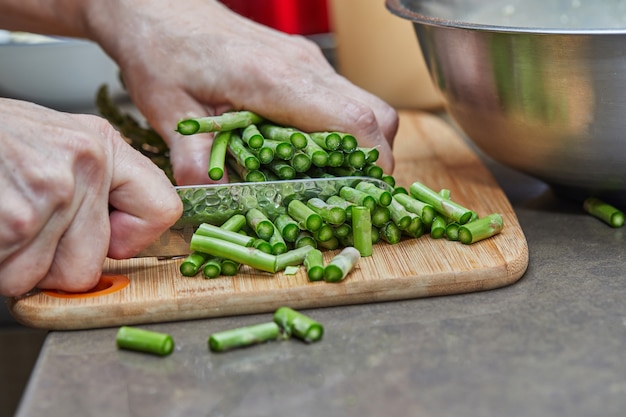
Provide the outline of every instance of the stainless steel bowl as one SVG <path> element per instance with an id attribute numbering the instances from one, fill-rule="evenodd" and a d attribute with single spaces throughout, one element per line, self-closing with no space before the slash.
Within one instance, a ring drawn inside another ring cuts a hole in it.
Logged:
<path id="1" fill-rule="evenodd" d="M 449 114 L 480 149 L 497 161 L 545 181 L 562 195 L 578 199 L 593 195 L 626 204 L 626 1 L 566 0 L 386 0 L 386 6 L 392 13 L 413 22 L 421 50 L 435 84 L 442 94 Z"/>

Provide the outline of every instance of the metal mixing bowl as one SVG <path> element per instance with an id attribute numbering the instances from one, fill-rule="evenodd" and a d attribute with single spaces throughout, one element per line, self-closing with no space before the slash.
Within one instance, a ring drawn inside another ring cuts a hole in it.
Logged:
<path id="1" fill-rule="evenodd" d="M 465 133 L 483 152 L 499 162 L 543 180 L 562 195 L 578 199 L 594 195 L 622 204 L 626 201 L 626 1 L 573 0 L 386 0 L 386 6 L 392 13 L 413 22 L 420 46 L 434 83 L 443 95 L 447 111 Z"/>

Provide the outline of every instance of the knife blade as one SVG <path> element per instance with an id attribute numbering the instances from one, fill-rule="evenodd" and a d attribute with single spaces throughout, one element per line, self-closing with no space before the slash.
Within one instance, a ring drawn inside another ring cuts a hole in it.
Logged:
<path id="1" fill-rule="evenodd" d="M 178 221 L 145 249 L 135 257 L 147 257 L 170 258 L 185 256 L 190 253 L 189 245 L 195 229 L 202 223 L 208 223 L 219 225 L 236 213 L 243 214 L 252 207 L 260 208 L 270 217 L 286 212 L 286 208 L 289 202 L 294 199 L 305 201 L 310 198 L 317 197 L 324 200 L 330 196 L 338 193 L 342 186 L 354 186 L 360 182 L 365 181 L 392 192 L 392 187 L 382 180 L 370 177 L 351 176 L 345 177 L 314 178 L 260 182 L 247 182 L 190 186 L 176 186 L 176 190 L 183 203 L 183 213 Z"/>

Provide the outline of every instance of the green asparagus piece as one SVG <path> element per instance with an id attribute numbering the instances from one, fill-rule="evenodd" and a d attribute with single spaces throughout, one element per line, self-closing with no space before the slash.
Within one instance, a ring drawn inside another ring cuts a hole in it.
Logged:
<path id="1" fill-rule="evenodd" d="M 340 253 L 334 256 L 324 269 L 324 280 L 327 282 L 337 282 L 341 281 L 354 269 L 361 257 L 360 253 L 355 247 L 344 247 Z"/>
<path id="2" fill-rule="evenodd" d="M 311 137 L 319 146 L 328 151 L 334 151 L 339 149 L 341 145 L 341 136 L 336 132 L 315 132 L 310 134 Z"/>
<path id="3" fill-rule="evenodd" d="M 247 144 L 249 148 L 254 149 L 261 149 L 264 143 L 264 139 L 256 124 L 251 124 L 244 128 L 241 135 L 243 141 Z"/>
<path id="4" fill-rule="evenodd" d="M 289 160 L 293 157 L 295 153 L 295 149 L 291 143 L 286 141 L 278 141 L 274 140 L 266 139 L 264 143 L 264 147 L 267 147 L 273 150 L 275 157 L 285 161 Z"/>
<path id="5" fill-rule="evenodd" d="M 445 234 L 447 239 L 452 241 L 456 241 L 459 240 L 459 232 L 460 224 L 456 222 L 451 222 L 449 223 L 448 223 L 445 230 Z"/>
<path id="6" fill-rule="evenodd" d="M 196 275 L 210 257 L 210 255 L 203 253 L 194 251 L 187 256 L 179 266 L 179 270 L 182 275 L 188 277 L 192 277 Z"/>
<path id="7" fill-rule="evenodd" d="M 242 214 L 235 214 L 229 218 L 221 224 L 220 228 L 226 230 L 237 232 L 241 230 L 246 226 L 247 222 L 246 217 Z"/>
<path id="8" fill-rule="evenodd" d="M 288 180 L 296 178 L 296 170 L 288 163 L 284 161 L 274 159 L 271 163 L 267 164 L 267 167 L 273 172 L 282 180 Z"/>
<path id="9" fill-rule="evenodd" d="M 328 155 L 329 155 L 327 165 L 330 167 L 340 167 L 344 164 L 345 156 L 344 152 L 340 151 L 330 151 Z"/>
<path id="10" fill-rule="evenodd" d="M 272 245 L 267 241 L 263 239 L 259 238 L 258 238 L 254 240 L 253 247 L 267 254 L 272 254 Z"/>
<path id="11" fill-rule="evenodd" d="M 366 163 L 371 164 L 377 161 L 379 157 L 379 151 L 377 147 L 367 148 L 361 147 L 357 148 L 360 149 L 366 156 Z"/>
<path id="12" fill-rule="evenodd" d="M 219 132 L 215 134 L 213 142 L 211 146 L 211 151 L 209 159 L 208 174 L 211 179 L 217 181 L 223 177 L 225 170 L 226 152 L 227 154 L 228 145 L 232 132 L 230 131 L 225 131 L 223 132 Z"/>
<path id="13" fill-rule="evenodd" d="M 324 242 L 329 240 L 333 238 L 334 236 L 334 231 L 333 227 L 328 224 L 324 223 L 323 223 L 321 227 L 317 230 L 313 232 L 313 235 L 315 239 L 319 242 Z"/>
<path id="14" fill-rule="evenodd" d="M 381 180 L 383 181 L 392 187 L 392 188 L 396 186 L 396 182 L 395 178 L 391 175 L 386 174 L 382 176 Z"/>
<path id="15" fill-rule="evenodd" d="M 329 204 L 333 206 L 337 206 L 343 208 L 346 214 L 346 221 L 351 221 L 351 213 L 352 209 L 355 204 L 335 194 L 330 196 L 326 200 L 327 204 Z"/>
<path id="16" fill-rule="evenodd" d="M 233 243 L 237 244 L 241 246 L 248 247 L 253 246 L 254 238 L 246 235 L 207 223 L 204 223 L 199 225 L 195 232 L 195 234 L 226 240 Z"/>
<path id="17" fill-rule="evenodd" d="M 275 267 L 276 271 L 282 271 L 288 266 L 302 265 L 306 257 L 307 253 L 316 248 L 306 245 L 301 247 L 290 250 L 284 253 L 280 254 L 276 256 L 276 260 Z"/>
<path id="18" fill-rule="evenodd" d="M 436 192 L 419 182 L 413 182 L 409 188 L 410 195 L 417 199 L 422 201 L 434 207 L 436 211 L 444 216 L 461 224 L 464 224 L 468 222 L 472 216 L 472 211 L 451 200 L 444 198 Z"/>
<path id="19" fill-rule="evenodd" d="M 339 196 L 348 201 L 353 203 L 357 205 L 364 206 L 370 209 L 370 210 L 374 210 L 378 203 L 377 204 L 376 198 L 364 192 L 348 186 L 343 186 L 339 192 Z"/>
<path id="20" fill-rule="evenodd" d="M 371 224 L 376 227 L 381 227 L 390 221 L 391 221 L 391 213 L 388 207 L 383 206 L 379 205 L 376 205 L 375 209 L 370 211 L 371 219 Z"/>
<path id="21" fill-rule="evenodd" d="M 221 259 L 220 266 L 220 270 L 222 275 L 227 276 L 233 276 L 237 274 L 239 270 L 241 264 L 237 262 L 230 259 Z"/>
<path id="22" fill-rule="evenodd" d="M 436 216 L 433 220 L 430 230 L 430 236 L 434 239 L 438 239 L 444 237 L 446 232 L 447 224 L 445 217 L 441 216 Z"/>
<path id="23" fill-rule="evenodd" d="M 421 217 L 423 222 L 426 227 L 430 227 L 434 218 L 437 213 L 435 209 L 430 205 L 411 196 L 406 194 L 399 193 L 394 195 L 394 198 L 404 206 L 407 210 L 416 214 Z"/>
<path id="24" fill-rule="evenodd" d="M 244 128 L 252 124 L 260 123 L 264 118 L 250 111 L 239 111 L 237 112 L 227 112 L 217 116 L 211 116 L 196 118 L 182 120 L 178 122 L 177 131 L 183 135 L 191 135 L 199 133 L 225 131 L 231 131 L 240 128 Z"/>
<path id="25" fill-rule="evenodd" d="M 301 225 L 301 227 L 311 232 L 315 232 L 322 227 L 323 221 L 322 217 L 306 205 L 306 204 L 299 200 L 292 200 L 288 205 L 287 210 L 288 214 Z"/>
<path id="26" fill-rule="evenodd" d="M 363 167 L 363 171 L 366 176 L 374 178 L 381 179 L 382 178 L 384 174 L 383 169 L 379 166 L 378 165 L 371 163 L 373 164 L 367 164 Z"/>
<path id="27" fill-rule="evenodd" d="M 284 213 L 277 216 L 274 221 L 275 226 L 277 227 L 285 241 L 294 243 L 296 239 L 300 230 L 298 224 L 292 217 L 285 213 Z"/>
<path id="28" fill-rule="evenodd" d="M 116 344 L 118 348 L 153 354 L 160 356 L 166 356 L 172 353 L 174 349 L 174 341 L 171 335 L 147 330 L 139 328 L 126 326 L 121 326 L 118 331 L 116 337 Z"/>
<path id="29" fill-rule="evenodd" d="M 314 141 L 310 135 L 305 134 L 307 141 L 307 145 L 304 150 L 304 151 L 310 158 L 313 165 L 319 167 L 323 167 L 327 166 L 329 157 L 328 152 Z"/>
<path id="30" fill-rule="evenodd" d="M 304 261 L 304 265 L 306 268 L 307 274 L 309 281 L 319 281 L 323 280 L 324 268 L 323 256 L 322 252 L 318 249 L 313 249 L 308 251 L 305 257 Z"/>
<path id="31" fill-rule="evenodd" d="M 337 249 L 340 245 L 340 243 L 339 239 L 335 236 L 331 236 L 331 237 L 325 240 L 320 240 L 318 239 L 316 240 L 318 248 L 328 250 L 333 250 Z"/>
<path id="32" fill-rule="evenodd" d="M 366 164 L 366 156 L 364 152 L 359 149 L 356 149 L 352 152 L 348 153 L 345 157 L 343 165 L 347 167 L 356 168 L 354 169 L 359 169 L 363 168 Z"/>
<path id="33" fill-rule="evenodd" d="M 304 134 L 304 133 L 294 128 L 281 126 L 270 123 L 263 123 L 259 128 L 266 139 L 291 142 L 295 149 L 304 149 L 307 145 L 307 139 Z"/>
<path id="34" fill-rule="evenodd" d="M 273 161 L 275 155 L 275 151 L 270 147 L 264 145 L 257 149 L 250 148 L 250 151 L 256 156 L 260 163 L 260 164 L 264 165 L 268 164 Z"/>
<path id="35" fill-rule="evenodd" d="M 459 241 L 464 244 L 471 244 L 476 242 L 493 236 L 501 232 L 503 228 L 504 224 L 502 216 L 498 213 L 494 213 L 489 215 L 461 225 L 459 228 L 458 233 Z"/>
<path id="36" fill-rule="evenodd" d="M 338 206 L 329 204 L 320 198 L 315 197 L 308 200 L 306 204 L 310 208 L 315 212 L 320 215 L 325 222 L 331 225 L 340 225 L 346 221 L 346 210 Z"/>
<path id="37" fill-rule="evenodd" d="M 372 228 L 372 224 L 370 212 L 368 208 L 361 206 L 357 206 L 352 209 L 352 215 L 353 245 L 359 252 L 362 257 L 371 256 L 373 252 L 372 235 L 371 236 Z"/>
<path id="38" fill-rule="evenodd" d="M 253 229 L 258 237 L 267 241 L 271 238 L 274 232 L 274 225 L 269 219 L 263 212 L 256 208 L 252 208 L 247 211 L 245 215 L 247 220 L 248 225 Z"/>
<path id="39" fill-rule="evenodd" d="M 318 245 L 316 240 L 315 239 L 309 231 L 301 230 L 298 235 L 295 242 L 294 241 L 294 246 L 295 248 L 299 248 L 305 246 L 310 246 L 316 249 Z"/>
<path id="40" fill-rule="evenodd" d="M 414 213 L 408 212 L 409 216 L 411 217 L 411 221 L 408 227 L 402 231 L 403 234 L 414 238 L 418 238 L 424 234 L 424 226 L 421 217 Z"/>
<path id="41" fill-rule="evenodd" d="M 405 187 L 399 186 L 395 186 L 392 192 L 392 195 L 401 194 L 407 195 L 409 194 L 407 189 Z"/>
<path id="42" fill-rule="evenodd" d="M 296 152 L 289 162 L 289 163 L 297 173 L 302 173 L 308 171 L 312 164 L 311 158 L 305 153 L 300 151 L 296 151 Z"/>
<path id="43" fill-rule="evenodd" d="M 388 207 L 390 211 L 392 221 L 402 230 L 407 229 L 411 223 L 412 219 L 408 210 L 394 198 L 392 198 L 391 203 Z"/>
<path id="44" fill-rule="evenodd" d="M 353 233 L 351 223 L 343 223 L 343 224 L 333 227 L 333 231 L 334 235 L 338 238 L 343 238 L 352 234 Z"/>
<path id="45" fill-rule="evenodd" d="M 254 170 L 258 170 L 260 167 L 260 162 L 258 158 L 254 155 L 246 145 L 239 134 L 234 131 L 231 135 L 228 145 L 228 151 L 231 156 L 236 160 L 238 164 L 245 167 L 248 171 Z"/>
<path id="46" fill-rule="evenodd" d="M 194 233 L 190 243 L 190 249 L 210 254 L 218 257 L 230 259 L 245 265 L 248 265 L 259 270 L 269 272 L 275 272 L 276 257 L 253 247 L 244 247 L 224 240 L 200 235 Z"/>
<path id="47" fill-rule="evenodd" d="M 223 352 L 231 349 L 240 348 L 275 340 L 280 336 L 280 327 L 274 322 L 267 322 L 219 332 L 211 334 L 208 340 L 208 346 L 211 351 L 216 352 Z"/>
<path id="48" fill-rule="evenodd" d="M 246 182 L 263 182 L 267 180 L 266 175 L 262 171 L 258 170 L 249 170 L 243 166 L 235 162 L 231 158 L 227 158 L 227 164 L 229 168 L 229 172 L 233 172 L 241 179 Z"/>
<path id="49" fill-rule="evenodd" d="M 380 232 L 380 237 L 386 242 L 390 244 L 395 244 L 400 241 L 402 236 L 402 232 L 396 224 L 392 221 L 379 228 Z"/>
<path id="50" fill-rule="evenodd" d="M 307 343 L 317 342 L 322 339 L 324 331 L 323 327 L 320 323 L 305 315 L 288 307 L 279 307 L 274 314 L 274 322 L 280 326 L 287 335 L 296 337 Z"/>
<path id="51" fill-rule="evenodd" d="M 215 278 L 221 275 L 221 259 L 217 257 L 211 256 L 205 263 L 203 267 L 203 273 L 204 277 L 208 279 Z"/>
<path id="52" fill-rule="evenodd" d="M 392 196 L 390 192 L 375 185 L 375 184 L 365 181 L 361 181 L 363 182 L 358 183 L 355 188 L 360 191 L 364 192 L 376 198 L 377 203 L 383 206 L 389 206 L 392 200 Z"/>
<path id="53" fill-rule="evenodd" d="M 269 243 L 271 246 L 271 254 L 278 255 L 287 252 L 287 245 L 279 229 L 274 225 L 274 232 L 270 238 Z"/>
<path id="54" fill-rule="evenodd" d="M 356 138 L 352 135 L 344 133 L 341 134 L 341 148 L 344 152 L 349 153 L 350 153 L 357 149 L 358 145 Z"/>
<path id="55" fill-rule="evenodd" d="M 593 197 L 586 198 L 583 203 L 583 209 L 588 213 L 604 222 L 610 226 L 616 228 L 623 227 L 625 218 L 624 213 L 615 207 L 607 203 L 600 199 Z"/>

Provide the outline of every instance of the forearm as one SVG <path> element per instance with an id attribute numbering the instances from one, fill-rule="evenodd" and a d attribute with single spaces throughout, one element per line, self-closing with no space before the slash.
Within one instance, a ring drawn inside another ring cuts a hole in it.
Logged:
<path id="1" fill-rule="evenodd" d="M 90 1 L 76 0 L 0 0 L 0 28 L 7 30 L 29 32 L 63 36 L 86 37 L 84 13 Z"/>

